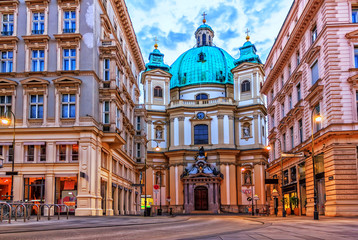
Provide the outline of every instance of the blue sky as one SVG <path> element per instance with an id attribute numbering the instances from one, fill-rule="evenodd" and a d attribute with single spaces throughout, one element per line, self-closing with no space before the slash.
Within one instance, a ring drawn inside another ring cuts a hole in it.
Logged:
<path id="1" fill-rule="evenodd" d="M 185 51 L 195 46 L 195 42 L 194 33 L 196 29 L 202 22 L 202 12 L 206 12 L 207 24 L 211 26 L 215 32 L 214 43 L 217 46 L 224 49 L 235 58 L 239 58 L 239 49 L 245 42 L 245 32 L 248 27 L 250 30 L 251 41 L 255 44 L 262 61 L 265 62 L 267 56 L 269 52 L 293 1 L 289 0 L 207 0 L 126 0 L 127 7 L 130 15 L 145 62 L 147 63 L 149 54 L 153 50 L 154 38 L 157 37 L 160 51 L 165 54 L 165 63 L 170 65 Z"/>

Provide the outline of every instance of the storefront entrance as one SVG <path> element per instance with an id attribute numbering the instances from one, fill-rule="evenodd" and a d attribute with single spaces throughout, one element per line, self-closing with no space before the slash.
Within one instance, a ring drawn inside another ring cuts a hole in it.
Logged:
<path id="1" fill-rule="evenodd" d="M 195 210 L 208 210 L 208 190 L 207 188 L 203 186 L 198 186 L 200 187 L 196 187 L 194 191 L 195 199 Z"/>
<path id="2" fill-rule="evenodd" d="M 101 181 L 101 195 L 102 199 L 101 203 L 103 212 L 103 215 L 106 215 L 106 210 L 107 194 L 107 182 L 105 181 Z"/>
<path id="3" fill-rule="evenodd" d="M 45 178 L 43 177 L 31 177 L 29 178 L 24 178 L 24 202 L 28 201 L 38 203 L 44 203 L 45 201 Z"/>
<path id="4" fill-rule="evenodd" d="M 77 202 L 77 177 L 56 177 L 55 194 L 56 203 L 59 204 L 64 204 L 68 206 L 70 210 L 71 213 L 74 213 L 76 208 Z M 67 212 L 66 211 L 66 209 L 67 208 L 63 207 L 60 209 L 61 213 Z"/>

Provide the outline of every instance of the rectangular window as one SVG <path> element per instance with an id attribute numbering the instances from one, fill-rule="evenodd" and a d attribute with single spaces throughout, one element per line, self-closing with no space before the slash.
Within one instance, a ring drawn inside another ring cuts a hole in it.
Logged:
<path id="1" fill-rule="evenodd" d="M 288 72 L 289 76 L 291 76 L 291 72 L 292 68 L 291 70 L 291 64 L 289 64 L 288 67 Z"/>
<path id="2" fill-rule="evenodd" d="M 104 59 L 104 70 L 103 75 L 104 73 L 103 80 L 105 81 L 109 81 L 110 79 L 110 60 L 108 59 Z"/>
<path id="3" fill-rule="evenodd" d="M 283 143 L 282 141 L 283 145 L 283 151 L 286 152 L 287 151 L 286 144 L 286 134 L 287 133 L 283 134 Z"/>
<path id="4" fill-rule="evenodd" d="M 300 63 L 300 53 L 301 52 L 297 51 L 296 56 L 296 61 L 298 67 Z"/>
<path id="5" fill-rule="evenodd" d="M 272 127 L 275 127 L 275 118 L 274 114 L 271 115 Z"/>
<path id="6" fill-rule="evenodd" d="M 30 118 L 35 119 L 42 119 L 43 117 L 43 104 L 44 102 L 43 95 L 30 95 Z"/>
<path id="7" fill-rule="evenodd" d="M 46 145 L 40 145 L 39 154 L 39 158 L 41 162 L 47 161 L 46 160 Z"/>
<path id="8" fill-rule="evenodd" d="M 281 114 L 282 114 L 281 118 L 283 118 L 285 115 L 285 107 L 283 102 L 281 105 Z"/>
<path id="9" fill-rule="evenodd" d="M 0 96 L 0 116 L 4 114 L 6 112 L 11 111 L 12 107 L 11 109 L 12 103 L 12 96 Z"/>
<path id="10" fill-rule="evenodd" d="M 70 145 L 71 151 L 71 161 L 78 161 L 79 157 L 79 148 L 78 144 L 72 144 L 74 145 Z"/>
<path id="11" fill-rule="evenodd" d="M 311 67 L 311 73 L 312 81 L 312 85 L 314 85 L 317 81 L 319 78 L 319 72 L 318 65 L 318 61 L 316 61 Z"/>
<path id="12" fill-rule="evenodd" d="M 75 94 L 63 94 L 62 97 L 62 118 L 75 118 L 76 108 L 75 106 L 76 98 Z"/>
<path id="13" fill-rule="evenodd" d="M 32 53 L 32 58 L 31 60 L 32 64 L 31 71 L 33 72 L 44 71 L 44 50 L 33 50 Z"/>
<path id="14" fill-rule="evenodd" d="M 319 116 L 320 114 L 320 106 L 318 103 L 315 107 L 315 111 L 313 117 L 314 118 L 315 116 Z M 319 131 L 321 128 L 321 124 L 319 122 L 315 122 L 316 127 L 316 131 Z"/>
<path id="15" fill-rule="evenodd" d="M 292 95 L 289 95 L 288 99 L 289 101 L 289 108 L 291 111 L 292 107 Z"/>
<path id="16" fill-rule="evenodd" d="M 274 95 L 274 90 L 272 88 L 271 93 L 271 104 L 273 101 L 275 96 Z"/>
<path id="17" fill-rule="evenodd" d="M 3 14 L 2 17 L 2 36 L 9 36 L 13 35 L 14 27 L 14 15 L 12 14 Z"/>
<path id="18" fill-rule="evenodd" d="M 76 30 L 76 12 L 74 11 L 65 11 L 64 14 L 64 25 L 63 33 L 74 33 Z"/>
<path id="19" fill-rule="evenodd" d="M 312 44 L 316 41 L 318 33 L 317 32 L 317 26 L 314 26 L 314 27 L 311 32 L 311 40 Z"/>
<path id="20" fill-rule="evenodd" d="M 8 149 L 7 161 L 10 162 L 12 162 L 14 158 L 14 146 L 12 145 L 10 145 Z"/>
<path id="21" fill-rule="evenodd" d="M 120 120 L 121 122 L 120 114 L 120 110 L 121 109 L 117 108 L 116 113 L 116 125 L 117 129 L 120 129 L 120 122 L 121 124 Z"/>
<path id="22" fill-rule="evenodd" d="M 137 143 L 137 158 L 140 158 L 141 156 L 141 144 L 139 143 Z"/>
<path id="23" fill-rule="evenodd" d="M 358 47 L 355 47 L 354 50 L 354 64 L 355 68 L 358 68 Z"/>
<path id="24" fill-rule="evenodd" d="M 13 51 L 2 51 L 1 54 L 1 72 L 5 73 L 8 72 L 12 72 L 13 70 Z"/>
<path id="25" fill-rule="evenodd" d="M 285 87 L 284 86 L 284 76 L 282 74 L 281 79 L 281 88 Z"/>
<path id="26" fill-rule="evenodd" d="M 352 8 L 352 23 L 358 23 L 358 8 Z"/>
<path id="27" fill-rule="evenodd" d="M 35 12 L 37 13 L 33 13 L 32 26 L 32 34 L 43 34 L 44 32 L 44 12 Z"/>
<path id="28" fill-rule="evenodd" d="M 103 104 L 103 124 L 109 124 L 110 122 L 110 105 L 109 101 L 104 101 Z"/>
<path id="29" fill-rule="evenodd" d="M 35 154 L 35 146 L 33 145 L 28 145 L 26 151 L 26 161 L 30 162 L 34 162 L 35 158 L 34 160 Z"/>
<path id="30" fill-rule="evenodd" d="M 292 126 L 290 129 L 291 144 L 291 147 L 293 150 L 294 146 L 294 130 Z"/>
<path id="31" fill-rule="evenodd" d="M 358 117 L 358 91 L 356 91 L 356 103 L 357 115 Z"/>
<path id="32" fill-rule="evenodd" d="M 300 83 L 296 85 L 297 97 L 297 102 L 301 100 L 301 88 Z"/>
<path id="33" fill-rule="evenodd" d="M 119 88 L 120 84 L 120 72 L 118 66 L 116 66 L 116 86 L 118 86 Z"/>
<path id="34" fill-rule="evenodd" d="M 286 170 L 283 172 L 284 178 L 283 183 L 284 185 L 288 184 L 288 170 Z"/>
<path id="35" fill-rule="evenodd" d="M 66 145 L 58 145 L 58 160 L 61 161 L 66 161 L 66 154 L 67 156 L 66 151 Z"/>
<path id="36" fill-rule="evenodd" d="M 76 49 L 64 49 L 63 52 L 63 70 L 67 71 L 71 70 L 75 70 L 76 68 Z"/>
<path id="37" fill-rule="evenodd" d="M 291 182 L 296 182 L 297 180 L 296 167 L 292 167 L 290 170 L 291 178 Z"/>
<path id="38" fill-rule="evenodd" d="M 273 145 L 273 159 L 272 160 L 276 159 L 276 142 L 274 142 Z"/>
<path id="39" fill-rule="evenodd" d="M 299 133 L 300 143 L 304 142 L 303 141 L 303 127 L 302 120 L 301 118 L 298 122 L 299 129 Z"/>
<path id="40" fill-rule="evenodd" d="M 141 117 L 139 116 L 137 116 L 137 131 L 140 131 L 141 129 Z"/>

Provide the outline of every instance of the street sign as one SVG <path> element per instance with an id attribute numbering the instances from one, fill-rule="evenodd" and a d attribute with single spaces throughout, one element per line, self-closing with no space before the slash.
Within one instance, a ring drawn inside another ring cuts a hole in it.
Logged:
<path id="1" fill-rule="evenodd" d="M 247 201 L 251 202 L 253 200 L 251 199 L 253 198 L 249 197 L 248 196 Z"/>
<path id="2" fill-rule="evenodd" d="M 6 172 L 6 175 L 18 175 L 18 172 Z"/>
<path id="3" fill-rule="evenodd" d="M 278 184 L 278 179 L 265 179 L 265 184 Z"/>
<path id="4" fill-rule="evenodd" d="M 305 155 L 302 153 L 297 153 L 293 154 L 287 153 L 283 153 L 282 152 L 281 157 L 291 158 L 289 157 L 302 157 Z"/>
<path id="5" fill-rule="evenodd" d="M 160 188 L 159 185 L 155 184 L 157 185 L 154 185 L 154 189 L 157 190 Z"/>

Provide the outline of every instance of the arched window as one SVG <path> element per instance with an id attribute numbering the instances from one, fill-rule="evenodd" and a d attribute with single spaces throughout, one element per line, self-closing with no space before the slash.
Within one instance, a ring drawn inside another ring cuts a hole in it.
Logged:
<path id="1" fill-rule="evenodd" d="M 208 144 L 208 126 L 209 125 L 202 124 L 194 126 L 194 144 Z"/>
<path id="2" fill-rule="evenodd" d="M 206 34 L 203 34 L 202 37 L 202 45 L 205 46 L 206 44 Z"/>
<path id="3" fill-rule="evenodd" d="M 247 92 L 251 91 L 250 88 L 251 90 L 250 81 L 246 80 L 242 82 L 241 85 L 241 91 L 243 92 Z"/>
<path id="4" fill-rule="evenodd" d="M 156 86 L 154 89 L 154 97 L 162 97 L 162 88 L 160 86 Z"/>
<path id="5" fill-rule="evenodd" d="M 208 99 L 208 95 L 206 94 L 199 94 L 197 95 L 196 96 L 196 100 L 199 100 Z"/>

